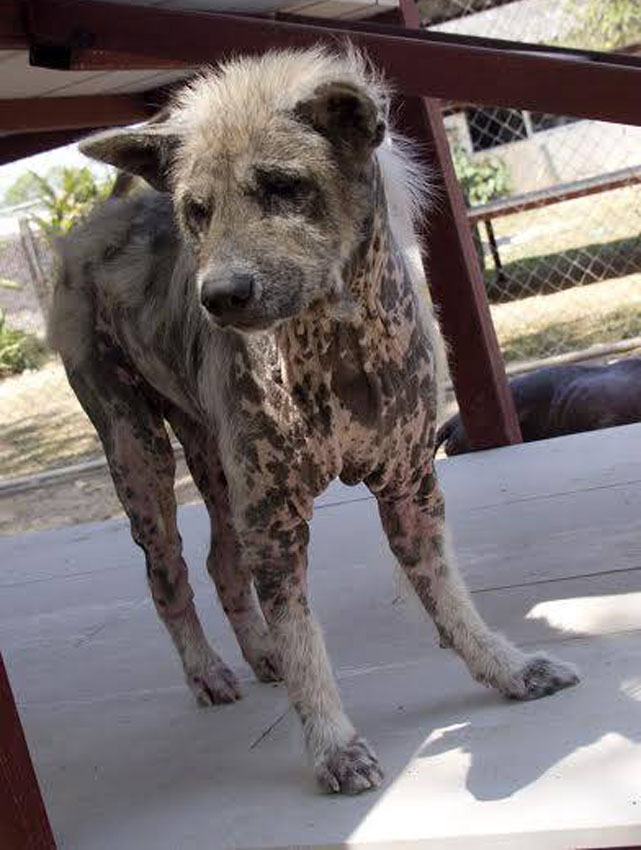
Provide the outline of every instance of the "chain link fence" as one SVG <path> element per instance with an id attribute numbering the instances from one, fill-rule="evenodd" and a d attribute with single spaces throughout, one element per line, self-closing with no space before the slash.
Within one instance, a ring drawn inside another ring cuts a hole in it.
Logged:
<path id="1" fill-rule="evenodd" d="M 0 237 L 0 309 L 10 327 L 44 341 L 46 331 L 46 321 L 51 293 L 53 269 L 53 253 L 47 240 L 19 211 L 14 217 L 14 227 L 10 233 Z"/>
<path id="2" fill-rule="evenodd" d="M 446 103 L 443 112 L 457 172 L 468 201 L 470 221 L 483 267 L 494 321 L 505 358 L 509 361 L 541 359 L 641 336 L 641 128 L 505 108 Z M 435 31 L 547 44 L 602 49 L 641 50 L 641 5 L 635 0 L 498 0 L 452 0 L 446 3 L 421 0 L 424 25 Z"/>

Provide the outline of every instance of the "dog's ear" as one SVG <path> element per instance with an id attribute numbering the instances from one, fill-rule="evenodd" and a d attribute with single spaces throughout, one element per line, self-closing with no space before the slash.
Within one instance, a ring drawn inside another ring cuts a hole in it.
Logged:
<path id="1" fill-rule="evenodd" d="M 332 82 L 320 86 L 309 99 L 299 102 L 295 108 L 295 114 L 297 118 L 312 126 L 315 130 L 328 139 L 341 155 L 349 157 L 359 163 L 364 163 L 383 140 L 386 128 L 385 122 L 378 106 L 366 92 L 350 82 Z"/>
<path id="2" fill-rule="evenodd" d="M 169 173 L 174 156 L 180 142 L 178 135 L 167 120 L 168 113 L 164 110 L 143 125 L 131 128 L 121 128 L 100 132 L 85 139 L 78 145 L 81 152 L 92 158 L 112 165 L 123 171 L 143 178 L 155 189 L 162 192 L 169 191 Z"/>

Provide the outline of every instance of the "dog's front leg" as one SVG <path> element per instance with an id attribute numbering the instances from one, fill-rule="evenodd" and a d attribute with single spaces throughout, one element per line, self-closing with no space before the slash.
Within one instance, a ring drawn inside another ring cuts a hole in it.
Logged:
<path id="1" fill-rule="evenodd" d="M 572 666 L 544 653 L 525 654 L 505 638 L 489 629 L 479 614 L 459 573 L 450 548 L 445 523 L 444 500 L 438 484 L 432 460 L 428 456 L 425 461 L 423 476 L 414 476 L 408 481 L 403 474 L 390 472 L 386 486 L 372 488 L 377 496 L 380 513 L 390 546 L 424 606 L 431 615 L 439 633 L 442 646 L 452 648 L 463 659 L 474 678 L 497 689 L 508 697 L 520 700 L 536 699 L 575 684 L 579 677 Z"/>
<path id="2" fill-rule="evenodd" d="M 251 565 L 258 594 L 279 658 L 281 670 L 291 701 L 301 719 L 306 743 L 321 788 L 331 792 L 354 794 L 378 786 L 382 780 L 382 774 L 375 757 L 365 741 L 358 735 L 343 709 L 326 650 L 321 630 L 312 613 L 308 602 L 307 563 L 308 526 L 303 514 L 311 516 L 312 498 L 301 512 L 300 498 L 291 499 L 291 495 L 265 481 L 262 495 L 249 497 L 241 516 L 242 544 Z"/>

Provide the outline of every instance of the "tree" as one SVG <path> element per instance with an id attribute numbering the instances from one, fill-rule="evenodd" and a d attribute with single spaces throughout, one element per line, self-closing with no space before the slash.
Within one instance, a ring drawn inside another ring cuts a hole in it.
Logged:
<path id="1" fill-rule="evenodd" d="M 29 218 L 49 237 L 68 232 L 78 221 L 82 219 L 97 202 L 105 198 L 110 194 L 114 181 L 113 176 L 100 181 L 89 167 L 64 167 L 55 167 L 44 177 L 30 171 L 18 178 L 5 194 L 5 202 L 14 205 L 33 200 L 37 205 L 37 210 L 29 214 Z"/>
<path id="2" fill-rule="evenodd" d="M 40 193 L 40 189 L 36 177 L 33 172 L 29 171 L 21 175 L 6 191 L 4 197 L 4 203 L 8 206 L 16 206 L 20 204 L 37 200 Z"/>

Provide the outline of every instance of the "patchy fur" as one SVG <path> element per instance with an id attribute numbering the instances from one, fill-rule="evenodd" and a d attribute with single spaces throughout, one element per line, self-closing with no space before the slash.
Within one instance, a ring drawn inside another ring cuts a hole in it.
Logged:
<path id="1" fill-rule="evenodd" d="M 56 293 L 50 336 L 62 355 L 72 386 L 100 434 L 118 492 L 131 521 L 134 540 L 144 549 L 152 597 L 181 657 L 188 682 L 201 703 L 233 700 L 240 694 L 232 673 L 206 642 L 195 612 L 176 525 L 172 457 L 164 423 L 168 421 L 185 447 L 187 460 L 212 518 L 212 549 L 207 564 L 244 655 L 261 679 L 283 676 L 300 719 L 319 784 L 331 792 L 356 793 L 381 784 L 382 774 L 375 756 L 345 714 L 307 594 L 307 546 L 314 499 L 338 476 L 347 483 L 364 482 L 376 496 L 390 545 L 446 644 L 461 656 L 475 677 L 513 698 L 530 699 L 576 682 L 572 668 L 540 656 L 528 657 L 485 627 L 462 583 L 446 543 L 443 503 L 433 463 L 439 382 L 445 359 L 418 256 L 413 220 L 424 205 L 423 185 L 404 144 L 389 131 L 386 87 L 354 50 L 338 55 L 318 49 L 236 60 L 203 74 L 187 86 L 159 118 L 145 126 L 99 134 L 83 143 L 85 152 L 145 179 L 159 191 L 110 200 L 62 245 L 63 269 Z"/>

